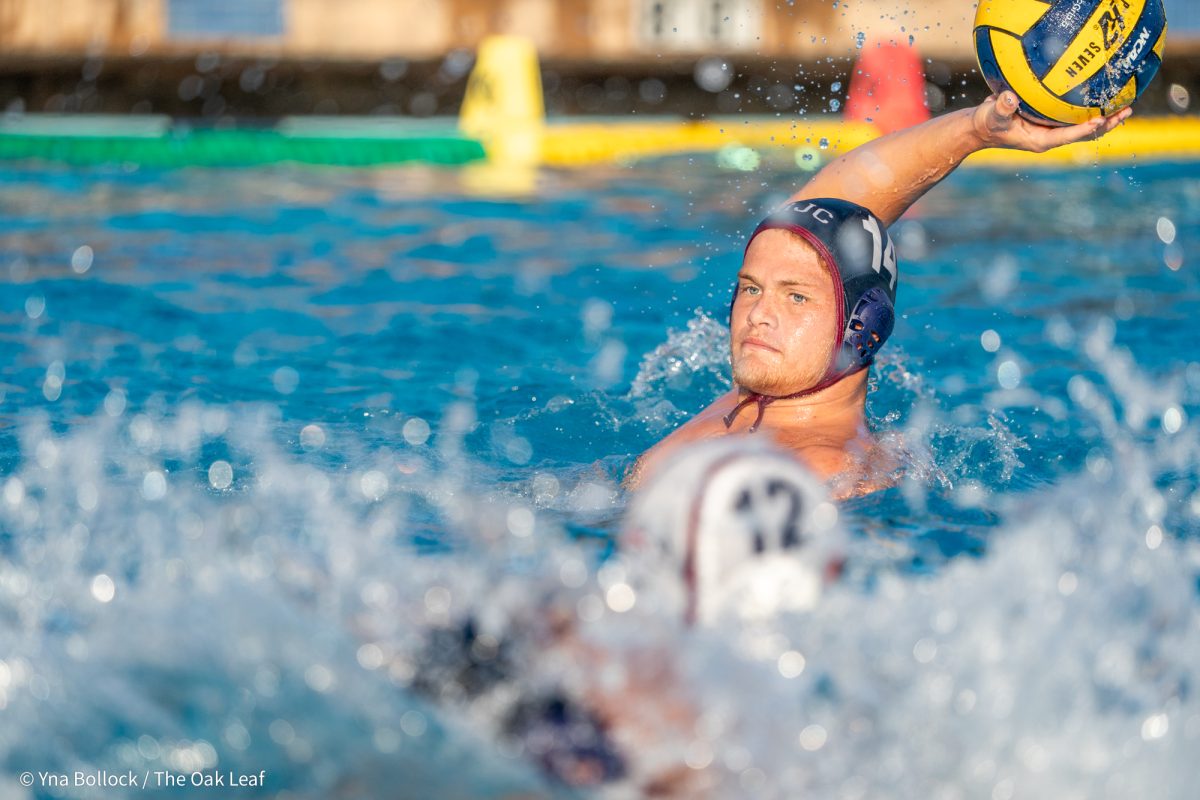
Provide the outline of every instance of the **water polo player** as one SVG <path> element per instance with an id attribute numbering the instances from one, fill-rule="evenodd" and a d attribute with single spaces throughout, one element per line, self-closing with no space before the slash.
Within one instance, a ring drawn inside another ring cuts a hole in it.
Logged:
<path id="1" fill-rule="evenodd" d="M 805 187 L 755 228 L 746 247 L 730 312 L 730 352 L 734 387 L 638 459 L 626 483 L 636 488 L 682 444 L 729 434 L 752 434 L 771 437 L 832 486 L 839 497 L 886 486 L 891 469 L 868 428 L 865 413 L 868 367 L 892 330 L 899 270 L 887 230 L 910 206 L 957 167 L 971 153 L 994 147 L 1038 152 L 1103 135 L 1128 118 L 1130 110 L 1069 127 L 1052 128 L 1035 124 L 1017 114 L 1019 102 L 1013 92 L 1002 92 L 974 108 L 950 113 L 862 145 L 825 166 Z"/>
<path id="2" fill-rule="evenodd" d="M 605 587 L 606 579 L 571 589 L 561 581 L 561 568 L 551 567 L 550 582 L 520 601 L 501 588 L 458 616 L 426 630 L 418 653 L 403 659 L 419 668 L 409 686 L 435 701 L 485 708 L 512 752 L 520 752 L 555 789 L 614 789 L 617 797 L 718 797 L 703 790 L 711 776 L 687 765 L 674 743 L 692 741 L 705 701 L 679 670 L 679 649 L 695 629 L 706 629 L 702 641 L 715 642 L 714 631 L 736 630 L 786 614 L 811 613 L 840 574 L 845 535 L 824 485 L 808 470 L 764 436 L 744 442 L 725 439 L 693 445 L 665 464 L 631 503 L 623 524 L 621 553 L 606 563 L 611 578 L 638 600 L 618 618 L 583 620 L 576 615 L 582 599 Z"/>

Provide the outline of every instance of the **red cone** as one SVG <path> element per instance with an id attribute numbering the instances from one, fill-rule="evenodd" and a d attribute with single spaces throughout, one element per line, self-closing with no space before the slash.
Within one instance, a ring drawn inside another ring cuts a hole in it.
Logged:
<path id="1" fill-rule="evenodd" d="M 930 118 L 930 113 L 925 104 L 925 78 L 919 55 L 914 47 L 889 43 L 866 49 L 855 66 L 851 79 L 845 116 L 848 120 L 873 122 L 884 134 L 920 123 Z"/>

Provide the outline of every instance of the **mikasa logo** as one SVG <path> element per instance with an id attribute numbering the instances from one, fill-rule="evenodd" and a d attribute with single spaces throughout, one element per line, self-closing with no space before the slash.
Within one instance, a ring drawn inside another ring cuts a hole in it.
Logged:
<path id="1" fill-rule="evenodd" d="M 1128 71 L 1132 70 L 1136 61 L 1139 59 L 1142 53 L 1149 42 L 1151 35 L 1151 31 L 1147 28 L 1143 27 L 1138 35 L 1137 39 L 1127 56 L 1120 61 L 1120 66 L 1123 70 Z"/>

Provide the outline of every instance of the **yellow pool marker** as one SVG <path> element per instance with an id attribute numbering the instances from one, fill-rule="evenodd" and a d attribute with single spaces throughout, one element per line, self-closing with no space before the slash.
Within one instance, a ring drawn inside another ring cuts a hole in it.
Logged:
<path id="1" fill-rule="evenodd" d="M 613 119 L 546 123 L 536 48 L 530 40 L 512 36 L 495 36 L 482 42 L 460 115 L 460 131 L 483 142 L 490 164 L 511 172 L 516 166 L 531 170 L 534 166 L 575 167 L 631 162 L 640 159 L 682 154 L 714 152 L 735 144 L 768 152 L 775 149 L 817 153 L 822 162 L 880 136 L 874 125 L 828 116 L 791 118 L 730 117 L 698 121 L 674 119 Z M 972 155 L 967 164 L 997 168 L 1059 168 L 1105 162 L 1144 162 L 1200 159 L 1200 116 L 1141 118 L 1135 117 L 1099 141 L 1081 143 L 1038 154 L 995 149 Z M 520 182 L 532 186 L 532 173 L 520 172 Z"/>
<path id="2" fill-rule="evenodd" d="M 459 128 L 462 133 L 481 141 L 491 160 L 507 164 L 540 164 L 545 115 L 537 52 L 532 40 L 516 36 L 491 36 L 481 43 L 475 65 L 470 75 L 459 119 Z"/>

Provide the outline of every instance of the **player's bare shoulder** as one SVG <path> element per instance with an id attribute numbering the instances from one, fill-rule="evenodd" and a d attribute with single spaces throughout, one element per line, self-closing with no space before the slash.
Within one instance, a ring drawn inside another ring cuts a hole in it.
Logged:
<path id="1" fill-rule="evenodd" d="M 835 498 L 840 499 L 865 494 L 894 485 L 901 465 L 894 447 L 882 443 L 869 431 L 861 430 L 850 436 L 838 435 L 831 431 L 806 431 L 776 436 L 780 444 L 791 451 L 815 474 L 827 482 Z"/>
<path id="2" fill-rule="evenodd" d="M 807 466 L 818 476 L 827 481 L 855 468 L 857 462 L 853 455 L 840 447 L 830 444 L 810 444 L 805 446 L 796 447 L 792 450 L 802 462 Z"/>
<path id="3" fill-rule="evenodd" d="M 729 432 L 723 421 L 723 415 L 736 400 L 736 391 L 726 393 L 640 456 L 624 479 L 623 484 L 626 489 L 635 489 L 681 446 L 721 436 Z"/>
<path id="4" fill-rule="evenodd" d="M 842 448 L 818 447 L 817 458 L 827 457 L 830 465 L 837 465 L 840 469 L 828 474 L 828 483 L 835 498 L 839 500 L 868 494 L 896 485 L 903 472 L 903 463 L 897 443 L 880 441 L 869 433 L 856 439 L 853 446 Z M 841 458 L 836 460 L 830 452 L 835 450 Z"/>

